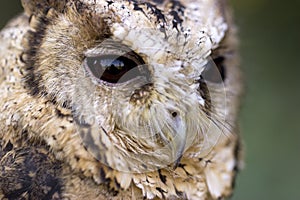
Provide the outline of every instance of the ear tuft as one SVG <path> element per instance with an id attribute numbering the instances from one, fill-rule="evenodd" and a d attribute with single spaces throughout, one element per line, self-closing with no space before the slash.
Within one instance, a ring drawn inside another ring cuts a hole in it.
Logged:
<path id="1" fill-rule="evenodd" d="M 64 8 L 68 0 L 21 0 L 22 4 L 26 14 L 29 15 L 41 13 L 44 13 L 51 8 L 52 8 L 60 12 L 63 11 Z"/>

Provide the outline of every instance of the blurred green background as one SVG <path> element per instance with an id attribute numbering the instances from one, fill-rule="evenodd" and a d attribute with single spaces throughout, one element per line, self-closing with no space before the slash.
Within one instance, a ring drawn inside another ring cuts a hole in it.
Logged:
<path id="1" fill-rule="evenodd" d="M 235 193 L 232 200 L 300 200 L 300 120 L 299 116 L 300 106 L 300 77 L 300 0 L 283 1 L 277 0 L 231 0 L 239 28 L 241 44 L 242 67 L 245 73 L 246 85 L 247 92 L 245 97 L 241 115 L 241 126 L 245 149 L 245 169 L 239 174 Z M 1 1 L 0 14 L 0 27 L 4 26 L 7 20 L 22 10 L 18 0 Z"/>

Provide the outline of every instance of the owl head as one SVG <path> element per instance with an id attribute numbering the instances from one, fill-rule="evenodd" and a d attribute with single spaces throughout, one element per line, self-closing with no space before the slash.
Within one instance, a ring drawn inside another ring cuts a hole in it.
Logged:
<path id="1" fill-rule="evenodd" d="M 229 125 L 226 119 L 228 102 L 231 98 L 226 96 L 227 71 L 224 67 L 228 56 L 220 47 L 228 30 L 222 1 L 213 0 L 205 1 L 146 1 L 132 0 L 128 1 L 114 0 L 66 0 L 60 1 L 22 0 L 25 11 L 30 17 L 31 30 L 27 37 L 26 63 L 27 67 L 26 83 L 32 94 L 50 100 L 56 104 L 71 111 L 74 122 L 74 134 L 82 139 L 76 149 L 88 150 L 96 159 L 114 169 L 121 171 L 139 172 L 155 170 L 164 167 L 176 167 L 182 157 L 193 157 L 207 154 L 217 142 L 219 137 L 227 133 Z"/>

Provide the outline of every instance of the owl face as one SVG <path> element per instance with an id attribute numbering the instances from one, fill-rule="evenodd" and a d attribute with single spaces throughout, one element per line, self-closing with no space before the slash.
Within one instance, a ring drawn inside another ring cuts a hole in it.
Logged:
<path id="1" fill-rule="evenodd" d="M 222 74 L 210 56 L 224 37 L 227 27 L 217 0 L 204 1 L 200 4 L 193 1 L 187 1 L 183 4 L 177 1 L 164 1 L 154 4 L 150 1 L 125 1 L 83 0 L 49 4 L 47 8 L 37 12 L 35 22 L 35 32 L 30 33 L 27 83 L 34 94 L 50 99 L 58 105 L 71 110 L 76 124 L 76 133 L 82 138 L 82 146 L 77 148 L 87 149 L 101 162 L 119 171 L 141 172 L 176 165 L 182 156 L 192 157 L 207 153 L 213 146 L 224 131 L 225 93 Z"/>

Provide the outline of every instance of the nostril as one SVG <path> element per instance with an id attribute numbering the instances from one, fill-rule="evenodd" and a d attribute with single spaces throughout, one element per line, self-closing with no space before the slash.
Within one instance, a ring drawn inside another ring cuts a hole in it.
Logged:
<path id="1" fill-rule="evenodd" d="M 172 112 L 172 117 L 175 117 L 173 118 L 177 117 L 178 113 L 177 115 L 177 112 Z"/>

